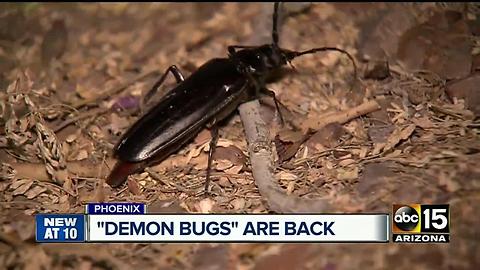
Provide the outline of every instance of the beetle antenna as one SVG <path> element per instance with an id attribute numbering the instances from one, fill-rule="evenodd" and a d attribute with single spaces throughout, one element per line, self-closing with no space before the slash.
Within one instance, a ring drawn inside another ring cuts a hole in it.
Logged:
<path id="1" fill-rule="evenodd" d="M 276 47 L 278 47 L 279 38 L 278 31 L 278 18 L 279 2 L 275 2 L 274 5 L 273 20 L 273 24 L 272 35 L 273 45 Z"/>
<path id="2" fill-rule="evenodd" d="M 352 55 L 348 52 L 342 49 L 341 49 L 334 47 L 319 47 L 321 48 L 316 48 L 300 52 L 291 51 L 286 53 L 286 56 L 288 60 L 292 60 L 292 59 L 302 55 L 309 54 L 313 54 L 318 52 L 327 51 L 336 51 L 346 55 L 348 57 L 352 64 L 354 68 L 354 79 L 358 78 L 357 77 L 357 67 L 354 59 Z"/>

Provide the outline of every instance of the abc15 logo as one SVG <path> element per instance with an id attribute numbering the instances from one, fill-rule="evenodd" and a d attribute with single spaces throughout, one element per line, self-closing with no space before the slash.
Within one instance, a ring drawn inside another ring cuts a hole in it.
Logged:
<path id="1" fill-rule="evenodd" d="M 405 205 L 393 204 L 393 216 L 392 227 L 393 233 L 449 233 L 450 221 L 450 214 L 449 205 L 434 205 L 412 204 Z"/>

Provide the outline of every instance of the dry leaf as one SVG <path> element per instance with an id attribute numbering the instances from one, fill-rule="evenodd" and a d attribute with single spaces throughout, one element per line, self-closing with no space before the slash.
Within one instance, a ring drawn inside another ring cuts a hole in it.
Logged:
<path id="1" fill-rule="evenodd" d="M 211 133 L 209 130 L 205 129 L 198 134 L 194 140 L 194 142 L 197 146 L 202 145 L 206 143 L 210 142 L 211 138 Z"/>
<path id="2" fill-rule="evenodd" d="M 454 180 L 453 179 L 453 178 L 449 176 L 445 173 L 441 172 L 438 177 L 439 177 L 439 184 L 440 186 L 444 186 L 447 191 L 450 192 L 455 192 L 459 190 L 461 188 L 459 183 Z"/>
<path id="3" fill-rule="evenodd" d="M 17 195 L 22 195 L 32 186 L 33 182 L 33 180 L 19 180 L 21 181 L 16 181 L 18 182 L 22 181 L 20 185 L 19 185 L 15 183 L 16 188 L 13 189 L 15 189 L 12 194 L 12 195 L 16 196 Z M 12 185 L 13 187 L 13 184 Z"/>
<path id="4" fill-rule="evenodd" d="M 229 181 L 227 177 L 223 176 L 218 180 L 218 184 L 222 187 L 229 187 L 231 186 L 231 182 Z"/>
<path id="5" fill-rule="evenodd" d="M 46 191 L 48 190 L 44 187 L 36 186 L 34 187 L 25 193 L 28 199 L 32 199 L 36 197 Z"/>
<path id="6" fill-rule="evenodd" d="M 428 117 L 424 116 L 420 118 L 413 118 L 412 121 L 416 126 L 418 126 L 423 129 L 429 129 L 434 127 L 434 125 L 433 123 Z"/>
<path id="7" fill-rule="evenodd" d="M 285 142 L 298 142 L 303 140 L 304 136 L 303 132 L 299 131 L 295 131 L 287 129 L 283 129 L 279 131 L 277 135 L 278 135 L 279 139 Z"/>
<path id="8" fill-rule="evenodd" d="M 77 138 L 77 134 L 71 134 L 67 136 L 65 140 L 66 140 L 66 142 L 70 143 L 74 142 Z"/>
<path id="9" fill-rule="evenodd" d="M 372 155 L 376 155 L 380 153 L 384 147 L 385 147 L 386 143 L 374 143 L 374 149 L 372 151 Z"/>
<path id="10" fill-rule="evenodd" d="M 109 130 L 114 134 L 119 134 L 123 132 L 126 128 L 130 126 L 130 122 L 125 118 L 123 117 L 119 117 L 116 113 L 112 113 L 110 116 L 110 124 L 108 127 Z"/>
<path id="11" fill-rule="evenodd" d="M 231 203 L 233 206 L 235 210 L 241 210 L 245 208 L 246 202 L 244 198 L 235 198 L 235 199 L 231 201 Z"/>
<path id="12" fill-rule="evenodd" d="M 403 151 L 398 149 L 396 150 L 395 150 L 391 153 L 387 154 L 386 157 L 393 158 L 400 156 Z"/>
<path id="13" fill-rule="evenodd" d="M 159 164 L 152 167 L 152 170 L 158 172 L 163 172 L 170 168 L 177 167 L 181 165 L 184 165 L 188 163 L 187 161 L 187 157 L 186 157 L 182 155 L 174 155 L 164 160 Z"/>
<path id="14" fill-rule="evenodd" d="M 278 135 L 276 135 L 275 138 L 274 142 L 276 150 L 276 152 L 278 156 L 278 161 L 281 162 L 285 161 L 293 157 L 297 152 L 301 145 L 301 141 L 292 142 L 288 141 L 282 141 Z"/>
<path id="15" fill-rule="evenodd" d="M 376 143 L 385 143 L 389 137 L 395 129 L 395 125 L 387 125 L 385 126 L 373 126 L 369 128 L 368 129 L 368 135 L 373 142 Z"/>
<path id="16" fill-rule="evenodd" d="M 242 166 L 242 167 L 246 166 L 247 158 L 243 151 L 236 146 L 232 145 L 231 146 L 225 147 L 217 147 L 213 156 L 214 160 L 226 160 L 232 163 L 233 166 Z"/>
<path id="17" fill-rule="evenodd" d="M 276 174 L 276 178 L 282 180 L 296 180 L 298 177 L 294 174 L 288 172 L 282 171 Z"/>
<path id="18" fill-rule="evenodd" d="M 130 178 L 129 177 L 127 181 L 128 189 L 132 194 L 137 195 L 141 194 L 141 192 L 138 182 Z"/>
<path id="19" fill-rule="evenodd" d="M 347 158 L 348 159 L 341 160 L 338 164 L 339 166 L 344 167 L 348 166 L 357 162 L 353 159 Z"/>
<path id="20" fill-rule="evenodd" d="M 338 145 L 340 139 L 343 134 L 345 134 L 345 130 L 343 126 L 336 122 L 332 123 L 326 125 L 316 132 L 307 142 L 307 146 L 315 146 L 317 143 L 327 148 L 332 148 Z"/>
<path id="21" fill-rule="evenodd" d="M 213 207 L 216 203 L 215 201 L 209 198 L 207 198 L 202 200 L 196 205 L 197 211 L 199 211 L 201 213 L 209 213 L 212 211 Z"/>
<path id="22" fill-rule="evenodd" d="M 354 168 L 349 170 L 343 169 L 337 169 L 337 179 L 340 180 L 354 180 L 358 178 L 359 174 L 359 169 L 358 167 L 354 167 Z"/>
<path id="23" fill-rule="evenodd" d="M 368 152 L 368 148 L 366 147 L 361 147 L 358 155 L 361 159 L 365 158 Z"/>
<path id="24" fill-rule="evenodd" d="M 207 168 L 208 162 L 208 155 L 204 154 L 202 154 L 195 158 L 194 158 L 190 161 L 193 165 L 194 163 L 194 168 L 198 170 L 204 170 Z"/>
<path id="25" fill-rule="evenodd" d="M 383 146 L 383 143 L 375 144 L 375 149 L 374 147 L 373 155 L 379 154 L 382 149 L 383 147 L 383 152 L 385 152 L 391 149 L 397 145 L 400 141 L 408 139 L 413 133 L 414 129 L 415 130 L 416 126 L 415 124 L 411 124 L 403 128 L 396 128 L 392 133 L 387 140 L 387 141 Z"/>
<path id="26" fill-rule="evenodd" d="M 296 182 L 292 181 L 288 183 L 287 187 L 286 191 L 287 189 L 287 195 L 289 195 L 293 193 L 295 187 L 295 183 Z"/>
<path id="27" fill-rule="evenodd" d="M 233 141 L 221 138 L 218 140 L 217 147 L 222 147 L 226 148 L 230 146 L 234 146 L 237 144 L 233 142 Z M 209 148 L 205 149 L 208 150 L 208 149 Z"/>
<path id="28" fill-rule="evenodd" d="M 26 184 L 27 183 L 32 181 L 29 179 L 19 179 L 21 180 L 17 180 L 13 182 L 10 186 L 11 191 L 16 189 L 22 185 Z"/>
<path id="29" fill-rule="evenodd" d="M 217 159 L 215 168 L 220 171 L 223 171 L 232 167 L 233 165 L 233 163 L 231 161 L 227 160 L 218 160 Z"/>
<path id="30" fill-rule="evenodd" d="M 186 162 L 188 163 L 194 158 L 198 157 L 203 150 L 208 144 L 209 143 L 205 143 L 201 145 L 200 146 L 191 148 L 188 153 L 186 158 Z"/>
<path id="31" fill-rule="evenodd" d="M 41 55 L 42 65 L 47 66 L 50 62 L 50 61 L 54 59 L 59 58 L 63 55 L 67 46 L 68 36 L 68 31 L 66 27 L 65 21 L 56 19 L 52 24 L 51 28 L 45 35 L 41 44 Z"/>
<path id="32" fill-rule="evenodd" d="M 98 89 L 97 89 L 86 87 L 80 84 L 77 84 L 76 87 L 75 91 L 79 94 L 78 95 L 84 99 L 89 100 L 94 98 L 97 94 Z"/>
<path id="33" fill-rule="evenodd" d="M 73 160 L 77 160 L 78 161 L 86 159 L 88 156 L 88 152 L 84 149 L 80 149 L 82 150 L 79 150 L 77 154 L 73 159 Z"/>
<path id="34" fill-rule="evenodd" d="M 234 166 L 228 169 L 224 170 L 225 173 L 230 174 L 239 174 L 240 172 L 243 168 L 243 166 L 241 165 L 236 165 L 238 166 Z"/>

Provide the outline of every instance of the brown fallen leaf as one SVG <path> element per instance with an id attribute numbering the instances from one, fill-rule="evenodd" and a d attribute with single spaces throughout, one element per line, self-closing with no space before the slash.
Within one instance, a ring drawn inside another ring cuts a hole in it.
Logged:
<path id="1" fill-rule="evenodd" d="M 108 129 L 113 133 L 111 134 L 117 135 L 121 134 L 125 129 L 129 127 L 131 123 L 124 117 L 119 117 L 116 113 L 112 113 L 110 116 L 110 124 L 108 125 Z"/>
<path id="2" fill-rule="evenodd" d="M 213 207 L 216 203 L 215 201 L 209 198 L 207 198 L 202 200 L 195 205 L 196 210 L 201 213 L 209 213 L 212 211 Z"/>
<path id="3" fill-rule="evenodd" d="M 222 159 L 223 160 L 216 160 L 215 163 L 215 169 L 220 170 L 218 171 L 223 171 L 228 169 L 232 167 L 233 165 L 233 163 L 231 161 Z"/>
<path id="4" fill-rule="evenodd" d="M 205 129 L 204 129 L 195 137 L 194 142 L 195 144 L 199 146 L 204 144 L 208 142 L 210 142 L 211 138 L 211 133 L 209 130 Z"/>
<path id="5" fill-rule="evenodd" d="M 352 164 L 356 163 L 357 162 L 353 159 L 349 158 L 347 159 L 342 160 L 337 164 L 341 167 L 346 167 Z"/>
<path id="6" fill-rule="evenodd" d="M 223 176 L 219 178 L 218 183 L 221 187 L 230 187 L 232 185 L 228 178 L 224 176 Z"/>
<path id="7" fill-rule="evenodd" d="M 472 111 L 476 116 L 480 116 L 480 93 L 479 89 L 480 83 L 480 74 L 473 74 L 466 78 L 448 83 L 446 87 L 446 91 L 448 95 L 452 98 L 464 99 L 465 101 L 466 108 Z"/>
<path id="8" fill-rule="evenodd" d="M 138 182 L 130 178 L 128 178 L 127 183 L 128 189 L 133 195 L 137 195 L 141 194 L 141 191 Z"/>
<path id="9" fill-rule="evenodd" d="M 368 130 L 368 135 L 372 141 L 372 142 L 377 143 L 385 143 L 389 137 L 395 129 L 395 125 L 389 125 L 381 126 L 373 125 L 375 126 L 371 126 Z"/>
<path id="10" fill-rule="evenodd" d="M 236 198 L 230 202 L 236 211 L 237 210 L 243 210 L 245 208 L 246 204 L 246 202 L 244 198 Z"/>
<path id="11" fill-rule="evenodd" d="M 388 62 L 389 61 L 383 61 L 381 62 L 376 62 L 372 69 L 367 70 L 364 76 L 365 80 L 366 79 L 383 80 L 391 76 L 389 67 Z"/>
<path id="12" fill-rule="evenodd" d="M 373 151 L 372 152 L 373 155 L 379 154 L 383 149 L 383 153 L 384 152 L 388 151 L 396 146 L 400 141 L 408 139 L 413 133 L 414 129 L 415 131 L 416 125 L 414 124 L 410 124 L 405 127 L 401 128 L 396 128 L 388 138 L 386 142 L 384 143 L 375 143 L 375 146 Z"/>
<path id="13" fill-rule="evenodd" d="M 292 181 L 290 182 L 289 182 L 287 186 L 286 193 L 288 195 L 292 194 L 295 188 L 295 183 L 296 182 Z"/>
<path id="14" fill-rule="evenodd" d="M 236 262 L 232 260 L 233 256 L 230 255 L 230 245 L 224 245 L 210 246 L 202 245 L 196 253 L 194 254 L 193 261 L 194 268 L 200 270 L 219 270 L 223 269 L 228 270 L 235 269 Z"/>
<path id="15" fill-rule="evenodd" d="M 449 10 L 435 13 L 427 22 L 413 27 L 406 31 L 402 36 L 399 42 L 397 56 L 406 66 L 409 70 L 429 70 L 437 74 L 446 79 L 453 79 L 465 77 L 470 73 L 472 62 L 472 57 L 471 53 L 472 41 L 468 37 L 470 33 L 466 22 L 461 13 Z"/>
<path id="16" fill-rule="evenodd" d="M 39 186 L 36 186 L 26 192 L 25 195 L 29 199 L 33 199 L 39 195 L 47 191 L 47 188 Z"/>
<path id="17" fill-rule="evenodd" d="M 19 180 L 15 182 L 11 185 L 11 188 L 14 189 L 12 195 L 16 196 L 17 195 L 22 195 L 26 193 L 24 192 L 27 192 L 33 184 L 34 181 L 32 180 L 27 179 L 23 180 Z"/>
<path id="18" fill-rule="evenodd" d="M 42 64 L 45 66 L 49 64 L 51 60 L 59 58 L 63 55 L 67 46 L 68 38 L 68 32 L 64 20 L 55 20 L 52 24 L 51 28 L 49 30 L 45 35 L 41 45 L 41 56 Z"/>
<path id="19" fill-rule="evenodd" d="M 446 191 L 450 192 L 454 192 L 458 191 L 461 187 L 459 183 L 452 178 L 451 176 L 446 173 L 442 171 L 438 174 L 438 180 L 439 186 L 440 186 L 444 187 Z"/>
<path id="20" fill-rule="evenodd" d="M 292 181 L 290 180 L 295 180 L 299 177 L 298 176 L 292 173 L 286 172 L 287 171 L 282 171 L 276 174 L 276 178 L 282 180 L 287 180 Z"/>
<path id="21" fill-rule="evenodd" d="M 234 145 L 230 145 L 227 147 L 217 147 L 214 153 L 213 158 L 215 160 L 219 162 L 223 160 L 223 161 L 227 161 L 231 163 L 231 166 L 225 167 L 221 170 L 223 170 L 227 169 L 233 166 L 239 166 L 246 167 L 247 158 L 246 156 L 241 149 Z"/>
<path id="22" fill-rule="evenodd" d="M 382 9 L 377 7 L 376 12 L 365 21 L 360 27 L 359 50 L 365 58 L 372 59 L 384 59 L 386 57 L 393 59 L 398 49 L 400 37 L 405 31 L 414 26 L 417 20 L 414 14 L 408 6 L 399 4 L 392 4 Z"/>
<path id="23" fill-rule="evenodd" d="M 287 245 L 269 245 L 267 250 L 261 253 L 264 256 L 260 256 L 253 270 L 277 270 L 298 269 L 302 269 L 308 259 L 313 254 L 314 250 L 312 245 L 301 245 L 297 244 Z M 258 251 L 255 253 L 259 253 Z"/>
<path id="24" fill-rule="evenodd" d="M 15 9 L 10 12 L 5 12 L 1 16 L 2 22 L 0 26 L 0 39 L 14 41 L 19 39 L 28 32 L 28 28 L 27 19 L 24 12 L 20 9 Z M 5 11 L 9 10 L 5 7 Z M 11 27 L 14 25 L 16 27 Z"/>
<path id="25" fill-rule="evenodd" d="M 395 174 L 391 168 L 389 167 L 389 163 L 370 163 L 366 164 L 362 171 L 362 174 L 359 179 L 356 187 L 358 192 L 360 196 L 364 197 L 368 197 L 382 192 L 381 188 L 388 182 L 384 179 L 387 177 L 393 177 Z"/>
<path id="26" fill-rule="evenodd" d="M 181 206 L 177 200 L 170 201 L 170 200 L 164 201 L 166 200 L 158 200 L 148 205 L 148 212 L 151 213 L 186 213 L 187 211 L 183 208 Z"/>
<path id="27" fill-rule="evenodd" d="M 338 168 L 337 171 L 337 179 L 340 180 L 354 180 L 358 178 L 359 174 L 359 170 L 358 166 L 356 166 L 352 168 Z"/>
<path id="28" fill-rule="evenodd" d="M 277 135 L 278 135 L 279 139 L 285 142 L 295 142 L 302 141 L 304 138 L 304 134 L 300 131 L 295 131 L 288 129 L 283 129 L 279 131 Z"/>
<path id="29" fill-rule="evenodd" d="M 84 160 L 88 158 L 88 154 L 87 150 L 83 149 L 80 149 L 73 158 L 69 159 L 71 160 L 75 160 L 79 161 Z"/>
<path id="30" fill-rule="evenodd" d="M 324 147 L 328 148 L 332 148 L 336 147 L 340 143 L 340 139 L 346 132 L 342 125 L 336 123 L 330 123 L 323 127 L 319 130 L 307 140 L 306 145 L 314 149 L 321 150 L 316 147 L 318 143 L 319 144 Z"/>
<path id="31" fill-rule="evenodd" d="M 300 147 L 302 142 L 300 141 L 295 142 L 287 141 L 282 141 L 278 135 L 276 135 L 274 141 L 276 149 L 276 152 L 278 156 L 278 162 L 282 162 L 294 157 Z"/>

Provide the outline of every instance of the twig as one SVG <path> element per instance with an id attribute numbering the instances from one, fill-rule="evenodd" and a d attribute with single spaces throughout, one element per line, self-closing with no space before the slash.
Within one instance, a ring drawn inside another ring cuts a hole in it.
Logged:
<path id="1" fill-rule="evenodd" d="M 308 122 L 308 126 L 304 126 L 303 130 L 309 129 L 318 130 L 327 125 L 336 122 L 340 124 L 343 124 L 349 121 L 358 117 L 380 109 L 380 105 L 378 104 L 376 100 L 371 100 L 361 104 L 358 106 L 342 111 L 329 114 L 322 117 L 318 121 L 305 121 L 306 124 Z M 316 115 L 314 119 L 319 119 Z"/>
<path id="2" fill-rule="evenodd" d="M 260 193 L 265 199 L 271 210 L 280 213 L 293 213 L 306 212 L 311 213 L 327 211 L 330 207 L 328 203 L 325 199 L 307 199 L 286 195 L 286 194 L 275 179 L 273 173 L 274 169 L 272 157 L 273 158 L 271 142 L 269 138 L 269 132 L 267 127 L 260 115 L 260 105 L 258 101 L 246 102 L 239 107 L 240 114 L 244 127 L 248 144 L 249 154 L 252 167 L 252 173 L 255 181 Z"/>

